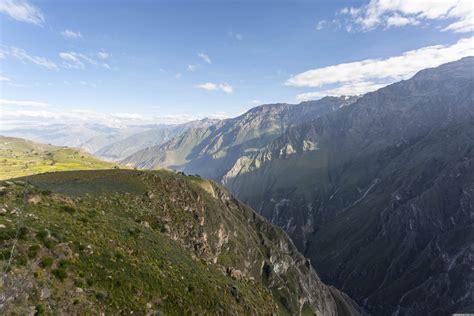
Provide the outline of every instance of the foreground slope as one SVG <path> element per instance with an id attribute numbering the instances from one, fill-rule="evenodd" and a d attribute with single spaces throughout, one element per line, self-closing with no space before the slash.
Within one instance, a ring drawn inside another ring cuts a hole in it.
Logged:
<path id="1" fill-rule="evenodd" d="M 243 156 L 224 178 L 225 184 L 240 198 L 287 231 L 301 251 L 311 259 L 324 281 L 335 285 L 363 303 L 375 314 L 390 314 L 396 312 L 408 315 L 430 314 L 443 315 L 474 308 L 472 293 L 473 266 L 472 247 L 474 243 L 473 213 L 474 195 L 474 57 L 469 57 L 440 67 L 421 71 L 411 79 L 394 84 L 364 96 L 352 105 L 308 123 L 297 126 L 256 154 Z"/>
<path id="2" fill-rule="evenodd" d="M 221 187 L 197 177 L 187 177 L 167 171 L 99 170 L 49 173 L 3 182 L 1 189 L 0 241 L 2 252 L 2 283 L 4 294 L 0 299 L 1 312 L 21 314 L 52 311 L 69 314 L 106 312 L 107 314 L 161 312 L 168 314 L 298 314 L 343 315 L 357 314 L 357 310 L 348 297 L 321 282 L 307 259 L 300 254 L 282 230 L 273 226 L 246 206 L 240 203 Z"/>
<path id="3" fill-rule="evenodd" d="M 0 180 L 4 179 L 41 173 L 48 171 L 82 170 L 101 169 L 109 169 L 114 168 L 116 164 L 109 163 L 98 160 L 89 154 L 79 149 L 42 144 L 18 138 L 0 136 Z"/>

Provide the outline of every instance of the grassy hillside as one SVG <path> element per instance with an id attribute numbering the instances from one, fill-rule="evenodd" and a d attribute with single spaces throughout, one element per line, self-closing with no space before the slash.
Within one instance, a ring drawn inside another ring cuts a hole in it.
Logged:
<path id="1" fill-rule="evenodd" d="M 1 279 L 5 295 L 0 301 L 6 313 L 27 314 L 33 312 L 41 313 L 80 314 L 130 314 L 163 313 L 168 315 L 187 314 L 264 315 L 275 314 L 356 314 L 357 310 L 346 296 L 322 283 L 307 260 L 299 253 L 283 231 L 273 226 L 250 209 L 236 201 L 228 192 L 211 182 L 166 171 L 101 170 L 50 173 L 1 182 L 0 187 L 0 268 L 5 272 Z"/>
<path id="2" fill-rule="evenodd" d="M 110 169 L 118 165 L 101 161 L 89 154 L 79 149 L 42 144 L 18 138 L 0 136 L 0 180 L 29 175 L 47 172 L 57 171 L 78 170 L 105 169 Z"/>

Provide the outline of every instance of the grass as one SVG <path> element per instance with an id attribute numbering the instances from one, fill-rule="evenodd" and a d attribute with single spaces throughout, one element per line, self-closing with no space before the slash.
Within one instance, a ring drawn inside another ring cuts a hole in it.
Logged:
<path id="1" fill-rule="evenodd" d="M 185 243 L 174 240 L 160 229 L 163 225 L 163 218 L 172 217 L 172 230 L 188 227 L 195 219 L 192 213 L 183 210 L 178 202 L 173 203 L 172 199 L 183 199 L 163 190 L 167 186 L 176 193 L 175 189 L 190 197 L 197 192 L 205 196 L 205 191 L 191 183 L 204 181 L 196 177 L 190 182 L 186 176 L 178 176 L 168 171 L 160 171 L 158 178 L 151 172 L 116 170 L 110 171 L 59 173 L 40 175 L 26 179 L 38 186 L 6 184 L 8 192 L 0 197 L 0 206 L 19 209 L 19 217 L 8 213 L 0 218 L 0 224 L 5 225 L 0 243 L 1 249 L 12 249 L 17 227 L 26 227 L 23 239 L 17 241 L 9 278 L 26 273 L 32 277 L 33 288 L 28 291 L 27 303 L 19 298 L 9 305 L 6 311 L 21 314 L 27 306 L 36 306 L 41 312 L 86 313 L 96 314 L 102 312 L 114 314 L 131 313 L 145 314 L 151 311 L 158 311 L 168 314 L 212 313 L 267 314 L 277 311 L 269 291 L 258 282 L 246 279 L 238 281 L 223 273 L 219 267 L 194 256 Z M 161 189 L 152 201 L 144 194 L 152 187 L 142 184 L 139 191 L 135 185 L 140 178 L 151 184 L 159 180 Z M 98 174 L 104 183 L 110 183 L 109 190 L 97 194 L 95 185 L 90 185 Z M 31 195 L 39 195 L 41 202 L 23 207 L 25 189 Z M 66 195 L 58 194 L 53 184 L 60 180 L 61 188 L 75 187 Z M 39 294 L 43 288 L 49 289 L 51 297 L 41 300 Z M 6 252 L 0 266 L 5 269 L 9 256 Z M 151 227 L 143 226 L 144 221 L 149 222 Z M 197 227 L 188 229 L 191 233 Z M 134 187 L 132 191 L 125 190 Z"/>
<path id="2" fill-rule="evenodd" d="M 78 149 L 41 144 L 17 138 L 7 137 L 0 136 L 0 180 L 48 172 L 77 170 L 111 169 L 119 166 L 112 163 L 100 161 L 84 151 Z"/>

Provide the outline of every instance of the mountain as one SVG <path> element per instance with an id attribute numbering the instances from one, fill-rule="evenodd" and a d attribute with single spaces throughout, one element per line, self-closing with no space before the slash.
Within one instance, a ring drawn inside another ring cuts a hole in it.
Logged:
<path id="1" fill-rule="evenodd" d="M 73 170 L 110 169 L 118 165 L 101 161 L 87 153 L 79 149 L 42 144 L 18 138 L 0 136 L 0 180 L 46 172 L 56 171 Z"/>
<path id="2" fill-rule="evenodd" d="M 191 129 L 161 145 L 147 148 L 127 157 L 122 163 L 132 166 L 142 168 L 168 167 L 186 172 L 196 173 L 208 178 L 220 180 L 241 156 L 258 151 L 270 142 L 283 134 L 290 126 L 298 124 L 348 105 L 358 99 L 353 97 L 328 97 L 318 101 L 304 102 L 298 105 L 286 104 L 272 104 L 256 107 L 238 117 L 221 121 L 208 127 Z"/>
<path id="3" fill-rule="evenodd" d="M 284 232 L 238 201 L 222 187 L 204 179 L 176 174 L 169 171 L 96 170 L 49 173 L 0 182 L 0 233 L 2 277 L 2 293 L 0 307 L 5 314 L 46 314 L 52 312 L 62 314 L 193 314 L 258 315 L 281 314 L 355 315 L 360 311 L 350 298 L 337 290 L 322 283 L 308 260 L 301 255 Z"/>
<path id="4" fill-rule="evenodd" d="M 94 153 L 96 156 L 104 159 L 117 161 L 122 160 L 140 150 L 162 144 L 192 128 L 196 128 L 207 127 L 218 122 L 218 120 L 208 119 L 203 119 L 177 125 L 165 125 L 155 128 L 134 134 L 118 141 L 105 146 Z"/>
<path id="5" fill-rule="evenodd" d="M 42 143 L 46 143 L 55 145 L 72 147 L 84 149 L 90 153 L 93 153 L 105 146 L 118 141 L 131 135 L 153 128 L 157 128 L 157 126 L 142 126 L 120 127 L 112 127 L 100 124 L 78 124 L 74 125 L 66 124 L 55 124 L 51 125 L 46 125 L 36 128 L 18 128 L 0 131 L 2 135 L 28 139 Z"/>
<path id="6" fill-rule="evenodd" d="M 281 136 L 256 153 L 243 155 L 223 178 L 224 184 L 238 197 L 274 223 L 285 229 L 301 252 L 309 257 L 324 281 L 344 291 L 361 303 L 371 312 L 378 315 L 445 315 L 463 311 L 468 312 L 474 310 L 474 303 L 472 295 L 474 227 L 474 56 L 434 68 L 421 71 L 409 80 L 399 82 L 365 95 L 350 105 L 289 129 Z"/>

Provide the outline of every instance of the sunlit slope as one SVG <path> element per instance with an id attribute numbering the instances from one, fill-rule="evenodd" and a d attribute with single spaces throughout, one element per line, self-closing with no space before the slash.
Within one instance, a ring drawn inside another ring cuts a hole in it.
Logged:
<path id="1" fill-rule="evenodd" d="M 18 138 L 0 136 L 0 179 L 5 179 L 36 174 L 40 173 L 56 171 L 81 170 L 102 169 L 110 169 L 118 166 L 115 164 L 101 161 L 95 158 L 91 155 L 79 149 L 42 144 Z"/>
<path id="2" fill-rule="evenodd" d="M 213 315 L 352 315 L 358 313 L 357 308 L 347 296 L 321 282 L 309 262 L 296 249 L 285 233 L 236 200 L 225 190 L 212 182 L 196 177 L 183 176 L 168 171 L 99 170 L 48 173 L 1 182 L 0 206 L 2 211 L 0 218 L 0 268 L 6 272 L 2 282 L 7 301 L 3 308 L 6 313 L 26 314 L 39 311 L 63 314 L 116 314 Z"/>

